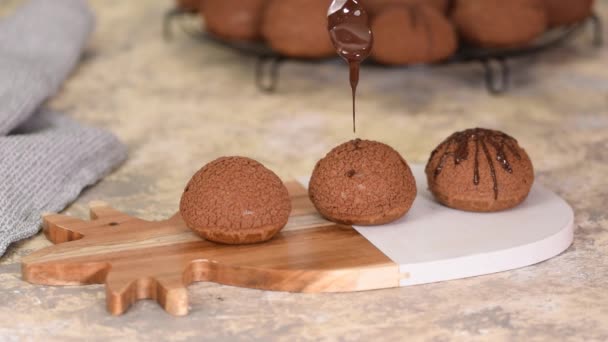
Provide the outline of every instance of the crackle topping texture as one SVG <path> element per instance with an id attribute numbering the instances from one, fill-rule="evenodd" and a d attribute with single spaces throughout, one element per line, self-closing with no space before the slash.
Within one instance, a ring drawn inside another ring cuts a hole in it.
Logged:
<path id="1" fill-rule="evenodd" d="M 519 146 L 517 140 L 502 132 L 494 130 L 479 128 L 474 128 L 454 133 L 445 140 L 432 152 L 426 167 L 426 172 L 429 188 L 438 201 L 452 208 L 470 211 L 498 211 L 514 207 L 521 203 L 527 196 L 532 186 L 534 179 L 534 171 L 532 163 L 525 150 Z"/>
<path id="2" fill-rule="evenodd" d="M 378 142 L 356 139 L 340 145 L 332 150 L 322 159 L 318 162 L 313 172 L 309 186 L 309 195 L 317 210 L 325 217 L 335 222 L 346 224 L 365 225 L 376 225 L 391 222 L 405 215 L 410 208 L 416 195 L 416 187 L 415 180 L 407 163 L 394 149 L 387 145 Z"/>
<path id="3" fill-rule="evenodd" d="M 180 202 L 180 212 L 187 226 L 207 239 L 212 241 L 231 244 L 252 243 L 268 240 L 284 227 L 287 222 L 291 209 L 291 204 L 288 191 L 278 176 L 255 160 L 243 157 L 222 157 L 206 165 L 195 174 L 189 182 L 185 189 Z"/>

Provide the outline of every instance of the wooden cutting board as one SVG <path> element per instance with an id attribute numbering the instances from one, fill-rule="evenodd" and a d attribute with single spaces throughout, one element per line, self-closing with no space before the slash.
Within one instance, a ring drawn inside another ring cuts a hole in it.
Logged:
<path id="1" fill-rule="evenodd" d="M 84 221 L 64 215 L 45 215 L 43 225 L 46 236 L 56 245 L 35 252 L 22 260 L 22 279 L 32 283 L 50 285 L 72 285 L 106 283 L 107 309 L 113 314 L 123 314 L 131 304 L 140 299 L 154 299 L 168 312 L 174 315 L 185 315 L 188 311 L 188 296 L 186 288 L 192 282 L 207 281 L 230 285 L 269 290 L 301 292 L 342 292 L 397 287 L 402 276 L 399 272 L 399 267 L 351 227 L 338 226 L 321 218 L 308 199 L 306 189 L 296 181 L 287 184 L 293 203 L 293 210 L 289 223 L 280 234 L 267 243 L 238 246 L 221 245 L 203 240 L 187 228 L 178 213 L 167 221 L 151 222 L 129 216 L 102 203 L 91 205 L 91 221 Z"/>
<path id="2" fill-rule="evenodd" d="M 188 229 L 178 214 L 165 221 L 151 222 L 132 217 L 99 202 L 91 204 L 91 221 L 85 221 L 65 215 L 49 215 L 44 217 L 44 233 L 55 245 L 33 253 L 22 260 L 22 278 L 30 283 L 49 285 L 77 285 L 105 283 L 107 307 L 112 314 L 122 314 L 138 299 L 154 299 L 171 315 L 185 315 L 188 311 L 188 295 L 186 287 L 195 281 L 207 281 L 230 285 L 268 290 L 299 292 L 344 292 L 397 287 L 466 277 L 502 271 L 525 266 L 551 258 L 566 249 L 572 243 L 573 212 L 566 202 L 540 185 L 534 186 L 528 199 L 521 206 L 509 211 L 488 214 L 468 213 L 444 207 L 434 202 L 427 190 L 422 166 L 416 165 L 412 167 L 417 180 L 419 195 L 407 217 L 382 227 L 348 227 L 336 225 L 321 218 L 310 202 L 304 187 L 306 180 L 286 183 L 293 202 L 293 210 L 288 224 L 280 234 L 267 243 L 239 246 L 220 245 L 202 240 Z"/>

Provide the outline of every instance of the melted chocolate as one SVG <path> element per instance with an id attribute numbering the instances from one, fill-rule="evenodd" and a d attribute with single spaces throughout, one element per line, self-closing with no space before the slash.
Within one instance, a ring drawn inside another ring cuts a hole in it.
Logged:
<path id="1" fill-rule="evenodd" d="M 356 91 L 359 80 L 360 63 L 369 56 L 373 42 L 373 37 L 369 23 L 368 15 L 364 8 L 360 5 L 359 0 L 334 0 L 329 9 L 328 18 L 328 26 L 330 37 L 337 50 L 337 53 L 349 63 L 350 83 L 352 92 L 353 118 L 353 132 L 356 132 L 355 117 L 355 105 Z"/>
<path id="2" fill-rule="evenodd" d="M 454 133 L 438 146 L 431 154 L 431 160 L 439 150 L 445 146 L 445 150 L 434 172 L 435 179 L 441 173 L 448 159 L 452 158 L 456 166 L 469 158 L 469 142 L 474 140 L 475 146 L 474 165 L 473 184 L 478 185 L 480 180 L 479 173 L 479 160 L 480 148 L 489 165 L 490 172 L 493 182 L 494 197 L 497 199 L 499 191 L 494 160 L 489 152 L 488 145 L 492 146 L 496 152 L 496 160 L 505 171 L 512 173 L 512 168 L 507 158 L 506 150 L 510 151 L 515 158 L 522 159 L 517 148 L 517 141 L 507 134 L 497 131 L 479 128 L 476 128 Z"/>

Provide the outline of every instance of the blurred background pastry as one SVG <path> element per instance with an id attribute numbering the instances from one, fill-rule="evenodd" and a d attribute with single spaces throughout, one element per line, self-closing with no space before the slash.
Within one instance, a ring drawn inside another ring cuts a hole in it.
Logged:
<path id="1" fill-rule="evenodd" d="M 176 6 L 178 8 L 184 11 L 192 12 L 195 13 L 199 11 L 202 7 L 202 4 L 204 0 L 175 0 Z"/>
<path id="2" fill-rule="evenodd" d="M 213 0 L 204 2 L 201 14 L 204 19 L 204 27 L 211 33 L 221 38 L 228 40 L 255 40 L 260 38 L 261 21 L 263 16 L 263 11 L 267 2 L 266 0 Z"/>
<path id="3" fill-rule="evenodd" d="M 592 15 L 594 0 L 543 0 L 547 15 L 549 24 L 551 27 L 571 24 L 579 22 Z"/>
<path id="4" fill-rule="evenodd" d="M 306 58 L 319 58 L 335 56 L 335 51 L 328 34 L 327 11 L 331 0 L 268 0 L 269 2 L 266 9 L 262 27 L 262 33 L 270 47 L 279 53 L 289 57 Z"/>
<path id="5" fill-rule="evenodd" d="M 401 65 L 439 62 L 452 56 L 464 45 L 488 49 L 522 48 L 530 45 L 550 28 L 579 22 L 592 15 L 594 0 L 588 0 L 423 0 L 368 0 L 362 3 L 368 10 L 376 43 L 372 51 L 374 60 L 380 64 Z M 187 11 L 199 12 L 204 20 L 204 28 L 216 37 L 229 41 L 261 41 L 279 55 L 292 58 L 315 59 L 329 58 L 336 56 L 327 31 L 327 10 L 332 0 L 176 0 L 177 6 Z"/>
<path id="6" fill-rule="evenodd" d="M 542 34 L 547 29 L 547 16 L 543 4 L 538 0 L 456 0 L 451 16 L 456 28 L 462 39 L 472 45 L 487 48 L 499 48 L 520 47 L 526 45 Z"/>
<path id="7" fill-rule="evenodd" d="M 453 54 L 457 48 L 457 38 L 453 27 L 446 17 L 435 8 L 428 5 L 392 5 L 385 8 L 374 17 L 372 23 L 372 30 L 374 34 L 374 47 L 372 51 L 372 57 L 378 62 L 385 64 L 399 65 L 435 62 L 446 58 Z"/>
<path id="8" fill-rule="evenodd" d="M 369 12 L 373 15 L 381 11 L 390 6 L 395 5 L 422 5 L 420 4 L 428 5 L 435 8 L 440 12 L 446 14 L 449 8 L 450 0 L 368 0 L 364 2 L 364 6 L 366 6 Z"/>

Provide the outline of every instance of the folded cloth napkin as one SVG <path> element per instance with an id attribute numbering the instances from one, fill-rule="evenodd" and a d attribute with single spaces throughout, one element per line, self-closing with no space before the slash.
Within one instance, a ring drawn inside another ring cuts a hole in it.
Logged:
<path id="1" fill-rule="evenodd" d="M 93 28 L 94 17 L 85 0 L 30 0 L 9 17 L 0 20 L 0 257 L 10 243 L 34 235 L 40 228 L 42 213 L 46 211 L 59 211 L 76 198 L 83 188 L 96 182 L 126 159 L 126 148 L 111 133 L 95 128 L 83 126 L 50 110 L 41 107 L 44 101 L 55 93 L 75 66 Z"/>

